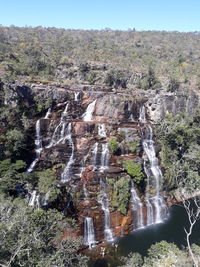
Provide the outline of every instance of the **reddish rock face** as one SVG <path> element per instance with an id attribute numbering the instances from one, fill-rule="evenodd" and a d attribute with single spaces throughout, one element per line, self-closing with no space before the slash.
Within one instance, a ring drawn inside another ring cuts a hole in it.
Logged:
<path id="1" fill-rule="evenodd" d="M 131 195 L 130 193 L 132 176 L 130 177 L 124 167 L 124 162 L 128 160 L 142 164 L 142 135 L 145 125 L 140 120 L 140 111 L 141 105 L 145 105 L 145 110 L 146 122 L 152 113 L 151 105 L 147 106 L 147 100 L 149 104 L 155 96 L 149 95 L 149 99 L 143 95 L 137 96 L 131 95 L 96 92 L 80 92 L 80 98 L 76 101 L 73 91 L 61 89 L 59 96 L 56 96 L 56 102 L 48 119 L 41 119 L 41 136 L 43 147 L 39 160 L 36 166 L 36 170 L 42 170 L 55 167 L 58 181 L 64 171 L 68 174 L 65 182 L 61 184 L 71 195 L 75 209 L 79 229 L 78 233 L 84 235 L 84 221 L 86 216 L 93 218 L 95 237 L 97 241 L 102 241 L 106 238 L 104 236 L 106 212 L 109 213 L 110 228 L 114 236 L 121 236 L 130 232 L 137 227 L 136 217 L 132 209 Z M 125 208 L 125 215 L 121 213 L 119 207 L 120 201 L 126 201 Z M 82 120 L 86 111 L 91 113 L 91 120 L 87 121 Z M 136 189 L 144 193 L 145 183 L 145 179 Z M 142 209 L 144 223 L 147 219 L 147 212 L 145 204 Z M 86 109 L 92 101 L 96 100 L 95 105 L 91 110 Z M 174 200 L 168 200 L 169 205 L 177 201 L 178 197 Z M 145 199 L 138 193 L 143 203 Z M 67 237 L 71 233 L 65 233 L 63 237 Z M 125 184 L 128 179 L 128 190 Z M 67 105 L 68 103 L 68 109 L 64 111 Z M 102 199 L 106 202 L 102 204 Z M 127 197 L 124 198 L 120 194 Z"/>

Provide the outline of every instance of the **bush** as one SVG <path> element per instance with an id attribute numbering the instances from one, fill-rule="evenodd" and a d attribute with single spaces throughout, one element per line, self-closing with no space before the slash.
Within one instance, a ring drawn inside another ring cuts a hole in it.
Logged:
<path id="1" fill-rule="evenodd" d="M 127 210 L 130 197 L 130 192 L 129 188 L 130 178 L 128 177 L 122 177 L 116 181 L 115 179 L 107 179 L 111 192 L 111 203 L 113 207 L 118 209 L 123 215 L 125 215 L 127 214 Z"/>
<path id="2" fill-rule="evenodd" d="M 109 140 L 109 148 L 113 155 L 114 154 L 115 154 L 119 148 L 119 144 L 117 140 L 116 139 L 113 139 Z"/>
<path id="3" fill-rule="evenodd" d="M 135 162 L 131 160 L 126 160 L 124 163 L 124 167 L 128 174 L 132 176 L 135 183 L 138 184 L 143 180 L 144 176 L 143 172 L 142 171 L 141 165 L 140 164 Z"/>

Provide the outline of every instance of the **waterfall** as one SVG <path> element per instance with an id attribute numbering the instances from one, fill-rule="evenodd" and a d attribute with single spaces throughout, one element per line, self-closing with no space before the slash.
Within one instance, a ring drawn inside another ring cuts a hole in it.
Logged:
<path id="1" fill-rule="evenodd" d="M 94 230 L 93 219 L 90 217 L 85 217 L 84 226 L 84 244 L 89 246 L 90 249 L 95 246 L 96 243 Z"/>
<path id="2" fill-rule="evenodd" d="M 27 171 L 28 173 L 32 172 L 35 166 L 39 159 L 41 153 L 43 149 L 42 144 L 41 129 L 40 124 L 40 120 L 41 119 L 37 120 L 36 125 L 36 132 L 35 147 L 36 157 L 35 159 L 31 164 Z"/>
<path id="3" fill-rule="evenodd" d="M 80 92 L 75 92 L 74 95 L 74 101 L 78 102 L 79 100 L 79 98 Z"/>
<path id="4" fill-rule="evenodd" d="M 50 192 L 50 190 L 45 194 L 44 199 L 42 203 L 43 206 L 47 206 L 48 204 Z"/>
<path id="5" fill-rule="evenodd" d="M 88 190 L 87 189 L 85 183 L 83 185 L 84 198 L 87 200 L 88 200 L 89 196 Z"/>
<path id="6" fill-rule="evenodd" d="M 128 106 L 129 118 L 128 119 L 132 121 L 134 121 L 134 118 L 132 112 L 132 102 L 128 102 Z"/>
<path id="7" fill-rule="evenodd" d="M 142 143 L 144 152 L 151 167 L 147 168 L 145 162 L 145 158 L 144 161 L 144 169 L 148 179 L 147 184 L 147 194 L 146 201 L 147 213 L 147 217 L 150 216 L 150 218 L 147 218 L 147 224 L 155 223 L 159 223 L 163 221 L 164 217 L 165 216 L 162 216 L 163 209 L 165 205 L 162 196 L 159 195 L 161 188 L 160 182 L 162 179 L 162 173 L 159 167 L 154 146 L 153 135 L 152 129 L 150 125 L 146 125 L 145 131 L 144 138 Z M 150 185 L 155 191 L 154 196 L 149 198 L 149 193 Z M 153 206 L 154 208 L 154 213 L 153 210 Z"/>
<path id="8" fill-rule="evenodd" d="M 68 103 L 67 103 L 63 112 L 62 112 L 59 124 L 57 125 L 54 131 L 50 142 L 48 146 L 46 147 L 49 148 L 58 144 L 62 142 L 64 142 L 65 132 L 66 128 L 66 124 L 65 120 L 68 113 L 67 113 L 69 105 Z"/>
<path id="9" fill-rule="evenodd" d="M 28 205 L 33 207 L 37 207 L 35 208 L 39 209 L 41 208 L 40 201 L 40 195 L 36 193 L 38 192 L 35 190 L 33 190 L 31 194 L 31 195 Z"/>
<path id="10" fill-rule="evenodd" d="M 82 162 L 82 166 L 79 174 L 77 175 L 80 177 L 81 177 L 83 172 L 84 172 L 85 168 L 85 163 L 89 155 L 89 153 L 83 158 Z"/>
<path id="11" fill-rule="evenodd" d="M 108 197 L 106 191 L 106 185 L 101 178 L 100 183 L 100 189 L 102 192 L 99 197 L 99 199 L 98 201 L 101 205 L 101 207 L 104 213 L 104 237 L 107 242 L 111 242 L 115 240 L 114 239 L 112 231 L 110 225 L 110 219 L 109 202 Z"/>
<path id="12" fill-rule="evenodd" d="M 49 108 L 44 118 L 45 119 L 49 119 L 49 117 L 51 113 L 51 108 Z"/>
<path id="13" fill-rule="evenodd" d="M 153 207 L 149 200 L 150 199 L 146 197 L 145 199 L 147 212 L 147 220 L 146 225 L 148 226 L 154 224 L 154 220 Z"/>
<path id="14" fill-rule="evenodd" d="M 106 144 L 102 144 L 101 164 L 100 171 L 103 171 L 108 168 L 109 164 L 109 152 L 108 143 L 104 143 Z"/>
<path id="15" fill-rule="evenodd" d="M 34 206 L 37 192 L 36 190 L 33 190 L 31 194 L 31 195 L 28 205 L 30 206 Z"/>
<path id="16" fill-rule="evenodd" d="M 98 143 L 95 143 L 93 147 L 92 154 L 92 165 L 96 167 L 97 165 L 97 161 L 98 147 Z"/>
<path id="17" fill-rule="evenodd" d="M 67 164 L 65 168 L 64 169 L 63 173 L 61 175 L 61 183 L 63 183 L 69 181 L 71 177 L 71 173 L 72 165 L 74 162 L 74 144 L 72 138 L 72 125 L 73 124 L 69 123 L 67 129 L 67 133 L 65 137 L 64 138 L 66 141 L 67 139 L 72 150 L 71 153 L 71 155 Z"/>
<path id="18" fill-rule="evenodd" d="M 143 204 L 140 199 L 134 187 L 134 184 L 132 183 L 131 193 L 132 199 L 132 210 L 135 211 L 137 218 L 137 229 L 142 228 L 144 228 L 143 211 Z"/>
<path id="19" fill-rule="evenodd" d="M 139 113 L 139 122 L 144 123 L 146 123 L 146 119 L 145 108 L 143 105 L 141 108 L 140 106 Z"/>
<path id="20" fill-rule="evenodd" d="M 92 121 L 92 116 L 95 108 L 96 100 L 93 101 L 93 102 L 89 104 L 87 108 L 85 113 L 83 115 L 83 120 L 86 121 Z"/>
<path id="21" fill-rule="evenodd" d="M 98 135 L 102 137 L 106 137 L 107 136 L 106 133 L 105 124 L 99 124 L 98 127 Z"/>

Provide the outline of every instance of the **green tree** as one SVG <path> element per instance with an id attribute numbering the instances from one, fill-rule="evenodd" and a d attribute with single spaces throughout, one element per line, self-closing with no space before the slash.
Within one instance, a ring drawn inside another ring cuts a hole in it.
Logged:
<path id="1" fill-rule="evenodd" d="M 64 230 L 66 230 L 69 226 L 65 218 L 55 210 L 44 211 L 42 210 L 34 210 L 21 200 L 17 199 L 13 201 L 10 199 L 5 199 L 1 198 L 0 213 L 0 232 L 1 236 L 0 255 L 0 262 L 1 266 L 54 266 L 86 266 L 86 257 L 79 254 L 77 252 L 82 241 L 78 238 L 74 239 L 73 238 L 65 239 L 61 237 Z"/>

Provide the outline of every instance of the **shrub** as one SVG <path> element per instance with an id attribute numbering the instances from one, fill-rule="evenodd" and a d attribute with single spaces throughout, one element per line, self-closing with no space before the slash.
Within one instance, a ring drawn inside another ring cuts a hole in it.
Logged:
<path id="1" fill-rule="evenodd" d="M 119 147 L 119 144 L 117 140 L 116 139 L 112 139 L 110 140 L 109 141 L 109 148 L 113 155 L 114 154 L 117 152 L 117 151 Z"/>
<path id="2" fill-rule="evenodd" d="M 142 180 L 144 177 L 144 173 L 143 175 L 142 169 L 140 164 L 135 162 L 131 160 L 126 160 L 124 163 L 124 167 L 128 174 L 132 176 L 135 183 L 139 184 Z"/>

